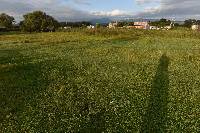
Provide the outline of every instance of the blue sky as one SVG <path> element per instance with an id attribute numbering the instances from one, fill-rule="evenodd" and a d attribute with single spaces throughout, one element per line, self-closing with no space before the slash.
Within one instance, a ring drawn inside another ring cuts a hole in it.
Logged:
<path id="1" fill-rule="evenodd" d="M 110 12 L 108 11 L 118 10 L 126 12 L 133 13 L 142 12 L 145 8 L 150 7 L 158 6 L 160 4 L 159 2 L 155 2 L 153 1 L 146 4 L 145 3 L 139 4 L 139 2 L 137 2 L 141 0 L 89 0 L 82 3 L 78 3 L 71 1 L 66 2 L 66 0 L 62 0 L 64 1 L 68 4 L 70 4 L 75 7 L 81 10 L 92 11 L 106 12 L 106 11 Z"/>
<path id="2" fill-rule="evenodd" d="M 136 11 L 143 10 L 140 8 L 142 7 L 135 4 L 137 3 L 132 0 L 102 0 L 96 1 L 98 0 L 94 0 L 89 3 L 91 4 L 84 4 L 86 5 L 82 4 L 76 6 L 83 10 L 85 9 L 89 11 L 91 10 L 96 11 L 108 11 L 117 9 L 121 10 L 132 11 Z"/>
<path id="3" fill-rule="evenodd" d="M 90 20 L 96 18 L 106 18 L 104 17 L 111 18 L 123 17 L 140 18 L 174 18 L 179 19 L 196 18 L 200 19 L 200 4 L 199 0 L 0 0 L 0 13 L 6 13 L 13 16 L 18 20 L 22 20 L 24 14 L 37 10 L 41 10 L 54 17 L 59 20 L 65 21 L 72 20 L 76 21 L 85 20 Z"/>

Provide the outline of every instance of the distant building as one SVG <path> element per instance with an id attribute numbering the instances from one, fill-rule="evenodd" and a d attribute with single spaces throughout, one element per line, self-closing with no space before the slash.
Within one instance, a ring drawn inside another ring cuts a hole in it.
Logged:
<path id="1" fill-rule="evenodd" d="M 96 27 L 92 25 L 90 25 L 86 27 L 88 28 L 86 29 L 94 29 Z"/>
<path id="2" fill-rule="evenodd" d="M 134 26 L 123 26 L 126 28 L 130 28 L 128 29 L 135 28 L 136 28 L 136 26 L 132 25 Z"/>
<path id="3" fill-rule="evenodd" d="M 171 21 L 170 25 L 164 26 L 160 27 L 162 26 L 155 26 L 151 25 L 150 28 L 152 30 L 169 30 L 173 28 L 174 27 L 174 23 L 172 22 Z"/>
<path id="4" fill-rule="evenodd" d="M 145 22 L 141 21 L 142 22 L 130 22 L 128 26 L 123 26 L 130 29 L 132 28 L 137 29 L 150 29 L 150 27 L 149 22 Z"/>
<path id="5" fill-rule="evenodd" d="M 156 26 L 150 26 L 150 30 L 158 30 L 160 29 Z"/>
<path id="6" fill-rule="evenodd" d="M 66 26 L 62 28 L 66 29 L 71 29 L 73 27 L 68 26 Z"/>
<path id="7" fill-rule="evenodd" d="M 169 30 L 173 28 L 174 27 L 174 23 L 172 21 L 171 24 L 169 26 L 165 26 L 164 28 L 165 30 Z"/>
<path id="8" fill-rule="evenodd" d="M 191 29 L 192 27 L 192 30 L 200 30 L 200 25 L 192 25 Z"/>
<path id="9" fill-rule="evenodd" d="M 108 28 L 116 28 L 118 26 L 118 22 L 117 21 L 115 22 L 110 22 L 108 26 Z"/>
<path id="10" fill-rule="evenodd" d="M 141 21 L 142 22 L 134 22 L 134 27 L 138 29 L 150 29 L 150 27 L 149 22 L 145 22 Z"/>

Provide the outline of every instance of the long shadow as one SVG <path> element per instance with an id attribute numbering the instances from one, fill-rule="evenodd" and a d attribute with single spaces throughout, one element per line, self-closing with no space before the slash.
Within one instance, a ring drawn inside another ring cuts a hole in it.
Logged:
<path id="1" fill-rule="evenodd" d="M 166 127 L 165 127 L 167 120 L 167 110 L 168 96 L 169 80 L 168 71 L 169 59 L 166 55 L 164 53 L 160 59 L 156 74 L 153 81 L 152 88 L 150 92 L 149 104 L 145 115 L 143 117 L 143 121 L 142 125 L 140 133 L 141 132 L 150 133 L 161 133 L 166 131 Z"/>

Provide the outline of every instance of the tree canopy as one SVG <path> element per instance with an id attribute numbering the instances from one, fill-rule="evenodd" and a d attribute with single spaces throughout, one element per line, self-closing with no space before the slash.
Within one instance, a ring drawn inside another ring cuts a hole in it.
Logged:
<path id="1" fill-rule="evenodd" d="M 60 22 L 60 26 L 65 27 L 70 27 L 77 28 L 80 27 L 78 28 L 82 27 L 86 27 L 90 25 L 93 25 L 89 22 L 85 21 L 82 21 L 78 22 Z"/>
<path id="2" fill-rule="evenodd" d="M 194 24 L 200 25 L 200 20 L 193 19 L 189 19 L 184 21 L 184 26 L 190 28 L 192 28 L 190 27 Z"/>
<path id="3" fill-rule="evenodd" d="M 22 21 L 22 30 L 30 32 L 34 32 L 34 31 L 38 32 L 42 31 L 46 32 L 44 31 L 54 31 L 59 25 L 58 21 L 53 18 L 53 17 L 48 15 L 45 13 L 41 11 L 35 11 L 31 13 L 29 13 L 23 16 L 24 17 L 24 21 Z"/>
<path id="4" fill-rule="evenodd" d="M 162 27 L 167 26 L 171 24 L 171 21 L 163 18 L 158 21 L 153 22 L 149 23 L 153 26 L 155 26 Z"/>
<path id="5" fill-rule="evenodd" d="M 12 28 L 14 20 L 14 17 L 8 15 L 4 13 L 0 14 L 0 26 L 3 27 L 8 28 Z"/>

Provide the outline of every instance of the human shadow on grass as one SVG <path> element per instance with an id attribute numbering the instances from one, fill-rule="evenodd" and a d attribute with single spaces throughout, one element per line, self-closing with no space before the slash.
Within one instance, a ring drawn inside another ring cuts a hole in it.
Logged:
<path id="1" fill-rule="evenodd" d="M 152 88 L 150 92 L 149 104 L 145 114 L 143 117 L 143 122 L 141 126 L 141 131 L 139 132 L 146 133 L 159 133 L 167 131 L 165 126 L 167 121 L 167 109 L 168 97 L 169 79 L 168 68 L 169 62 L 169 58 L 164 53 L 160 59 L 156 74 L 153 81 Z"/>

